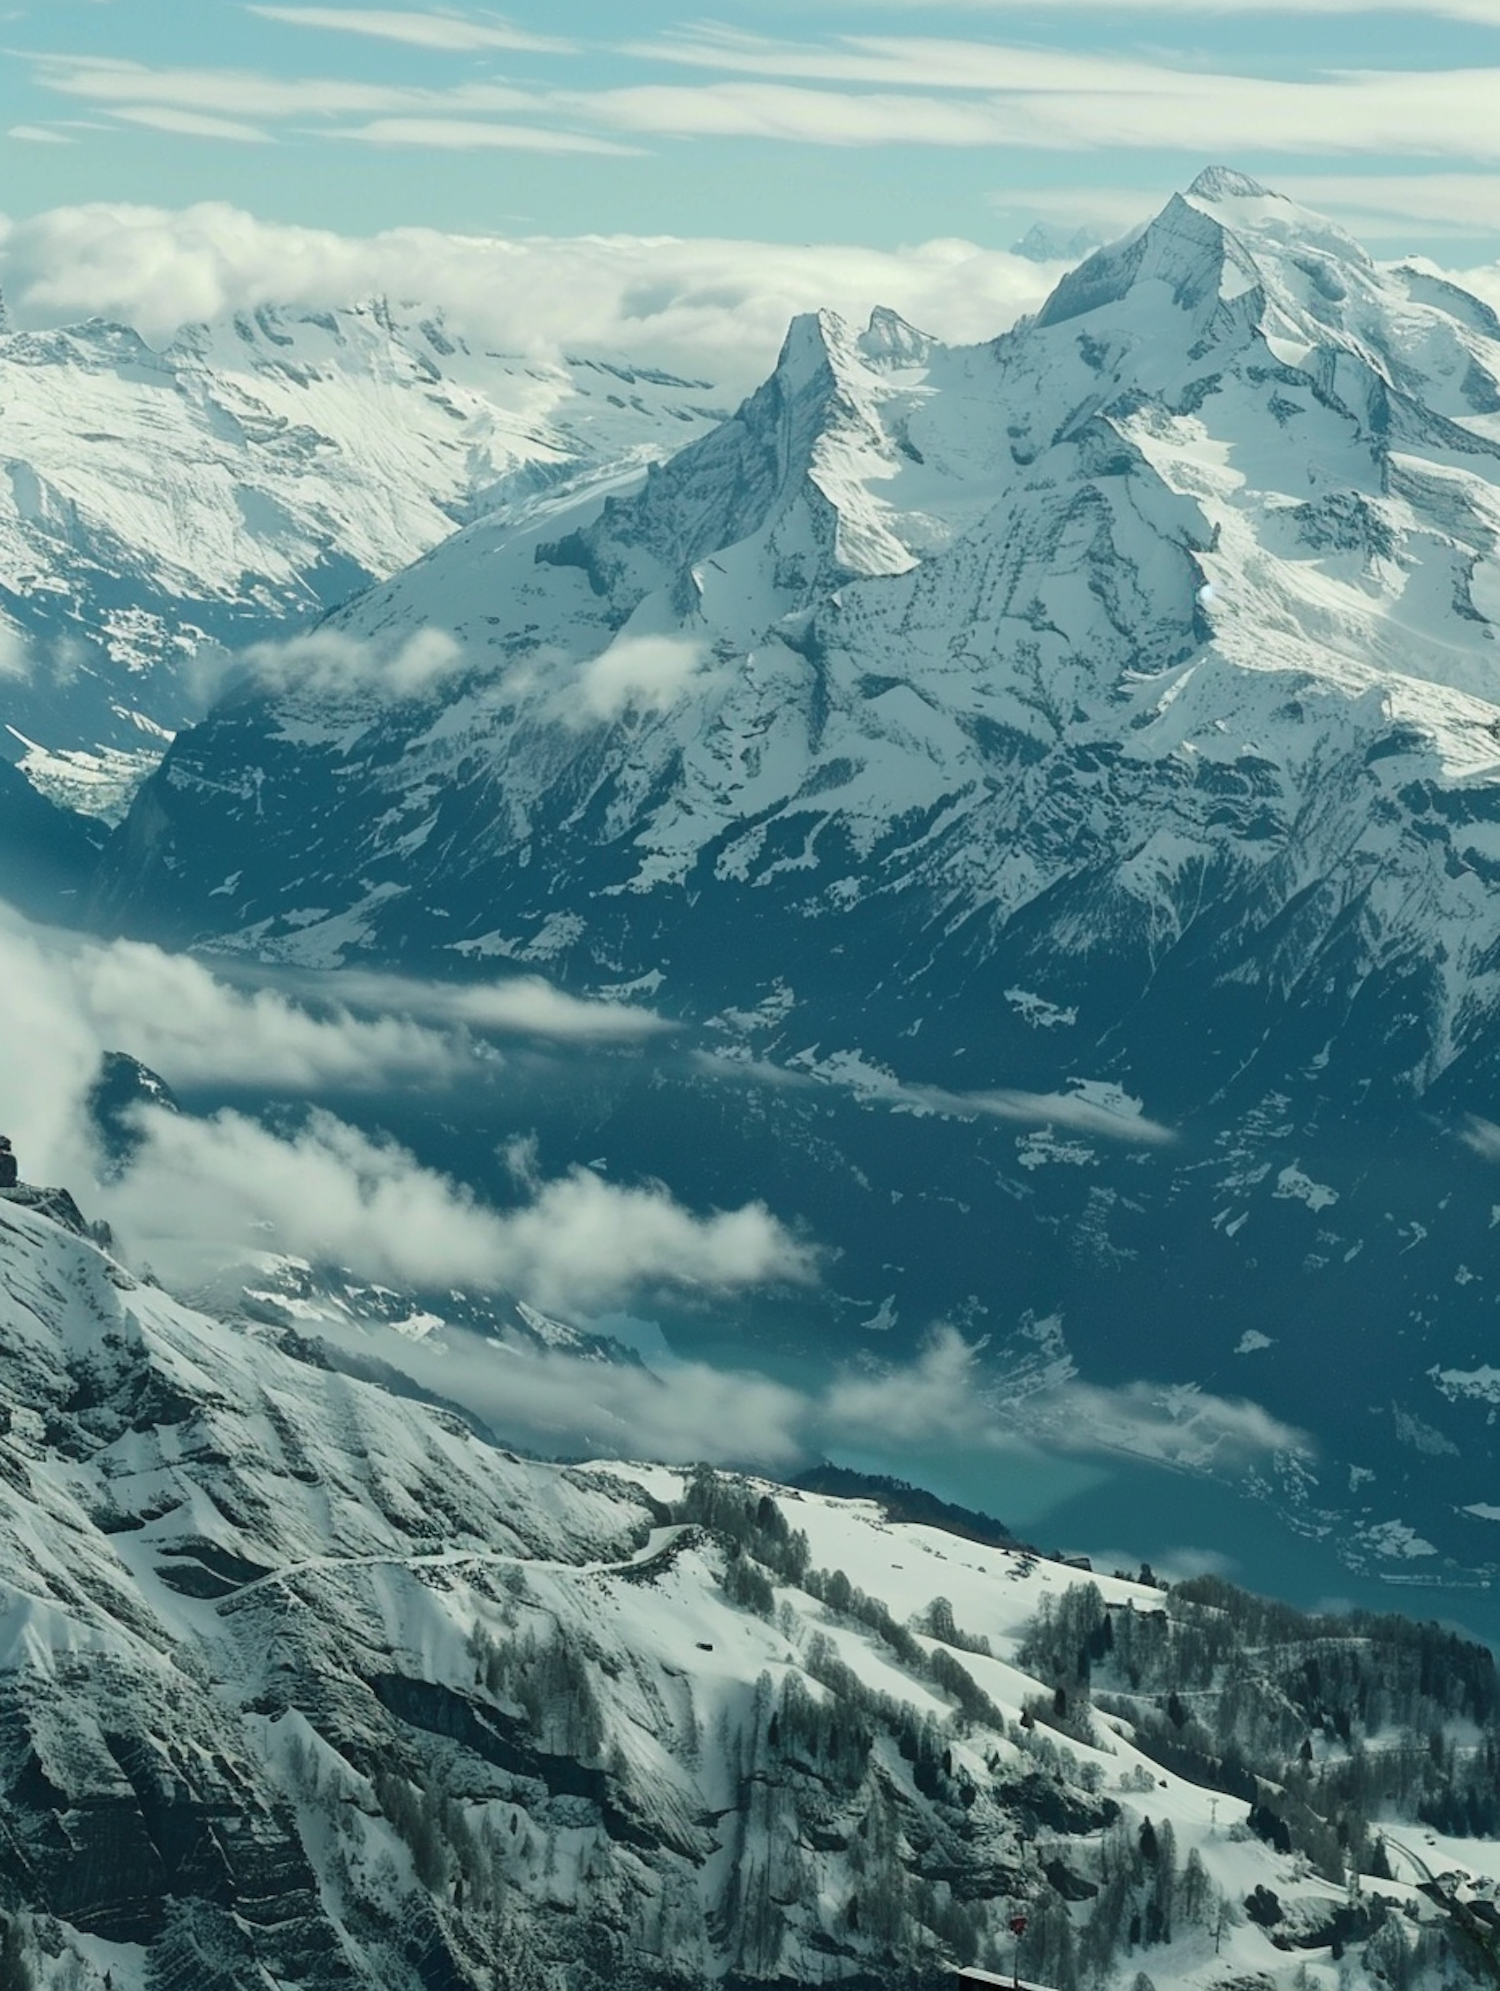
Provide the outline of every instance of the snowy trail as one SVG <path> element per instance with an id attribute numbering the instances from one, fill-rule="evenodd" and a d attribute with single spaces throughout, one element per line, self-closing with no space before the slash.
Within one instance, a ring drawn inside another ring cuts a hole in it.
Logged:
<path id="1" fill-rule="evenodd" d="M 445 1550 L 426 1555 L 325 1556 L 291 1563 L 243 1585 L 226 1595 L 221 1602 L 236 1601 L 304 1573 L 323 1570 L 370 1567 L 399 1567 L 411 1570 L 427 1568 L 454 1568 L 466 1565 L 513 1566 L 535 1572 L 583 1576 L 621 1574 L 640 1569 L 660 1556 L 691 1532 L 691 1524 L 675 1524 L 652 1529 L 644 1546 L 628 1558 L 580 1564 L 558 1559 L 546 1559 L 479 1550 Z"/>

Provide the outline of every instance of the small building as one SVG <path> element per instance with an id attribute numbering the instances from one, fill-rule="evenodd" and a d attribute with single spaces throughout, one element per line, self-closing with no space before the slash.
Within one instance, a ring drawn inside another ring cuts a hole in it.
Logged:
<path id="1" fill-rule="evenodd" d="M 10 1138 L 0 1134 L 0 1189 L 16 1188 L 18 1182 L 18 1165 Z"/>

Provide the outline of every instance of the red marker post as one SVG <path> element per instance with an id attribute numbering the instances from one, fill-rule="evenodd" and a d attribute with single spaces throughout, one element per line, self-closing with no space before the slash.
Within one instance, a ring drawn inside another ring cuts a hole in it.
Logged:
<path id="1" fill-rule="evenodd" d="M 1020 1982 L 1019 1975 L 1019 1943 L 1027 1927 L 1027 1918 L 1019 1913 L 1010 1919 L 1009 1928 L 1016 1941 L 1014 1959 L 1013 1978 L 1016 1991 L 1019 1991 Z"/>

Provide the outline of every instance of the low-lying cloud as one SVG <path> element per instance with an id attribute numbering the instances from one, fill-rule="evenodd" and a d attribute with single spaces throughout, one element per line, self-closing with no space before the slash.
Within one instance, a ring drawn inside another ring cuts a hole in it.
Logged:
<path id="1" fill-rule="evenodd" d="M 629 711 L 648 712 L 665 710 L 677 701 L 706 660 L 706 646 L 691 638 L 672 635 L 623 635 L 583 667 L 575 690 L 589 719 L 611 722 Z"/>
<path id="2" fill-rule="evenodd" d="M 262 1249 L 347 1267 L 363 1279 L 428 1288 L 468 1287 L 515 1292 L 542 1308 L 565 1311 L 606 1307 L 642 1287 L 668 1285 L 724 1292 L 775 1282 L 806 1283 L 815 1275 L 815 1257 L 759 1202 L 702 1217 L 682 1207 L 663 1186 L 616 1186 L 581 1168 L 538 1187 L 528 1204 L 497 1211 L 393 1141 L 372 1137 L 324 1111 L 314 1111 L 298 1134 L 282 1137 L 242 1114 L 226 1111 L 206 1120 L 145 1108 L 136 1115 L 142 1144 L 127 1176 L 101 1196 L 104 1212 L 134 1249 L 178 1285 L 209 1277 L 233 1250 Z"/>
<path id="3" fill-rule="evenodd" d="M 24 681 L 31 676 L 31 662 L 26 642 L 20 630 L 6 618 L 0 616 L 0 681 Z"/>
<path id="4" fill-rule="evenodd" d="M 1111 1081 L 1074 1080 L 1070 1091 L 1035 1092 L 1004 1087 L 962 1091 L 907 1081 L 854 1053 L 838 1053 L 800 1065 L 778 1066 L 766 1061 L 707 1052 L 694 1054 L 700 1068 L 721 1078 L 782 1086 L 832 1085 L 851 1092 L 863 1103 L 882 1105 L 894 1111 L 972 1120 L 995 1119 L 1033 1127 L 1054 1127 L 1131 1146 L 1166 1146 L 1177 1140 L 1176 1130 L 1145 1115 L 1142 1102 Z"/>
<path id="5" fill-rule="evenodd" d="M 1478 1115 L 1470 1114 L 1466 1120 L 1459 1137 L 1472 1151 L 1486 1161 L 1500 1161 L 1500 1125 Z"/>
<path id="6" fill-rule="evenodd" d="M 202 689 L 211 696 L 227 678 L 277 694 L 299 694 L 336 700 L 363 693 L 385 702 L 424 697 L 452 681 L 465 667 L 465 652 L 450 634 L 437 628 L 425 627 L 397 641 L 366 641 L 326 626 L 284 641 L 265 641 L 229 656 L 220 654 L 204 667 L 210 682 Z"/>
<path id="7" fill-rule="evenodd" d="M 563 1044 L 626 1044 L 643 1042 L 669 1033 L 673 1026 L 653 1010 L 635 1003 L 575 997 L 531 973 L 488 982 L 429 982 L 374 970 L 342 969 L 323 975 L 307 992 L 359 1009 L 374 1009 L 477 1030 L 535 1036 Z"/>
<path id="8" fill-rule="evenodd" d="M 790 244 L 711 238 L 461 236 L 412 227 L 361 238 L 263 220 L 225 203 L 205 202 L 178 210 L 102 201 L 57 209 L 9 224 L 0 216 L 0 280 L 14 321 L 28 327 L 66 323 L 97 314 L 124 320 L 155 341 L 167 342 L 181 327 L 269 304 L 326 308 L 379 296 L 419 304 L 484 344 L 542 360 L 588 351 L 623 354 L 715 381 L 727 395 L 750 390 L 773 366 L 791 316 L 825 306 L 857 320 L 882 303 L 947 340 L 989 339 L 1044 301 L 1047 273 L 1027 260 L 960 239 L 942 238 L 889 252 L 848 244 Z"/>
<path id="9" fill-rule="evenodd" d="M 321 1093 L 443 1087 L 500 1059 L 486 1037 L 521 1034 L 569 1046 L 634 1044 L 661 1036 L 671 1026 L 645 1006 L 573 997 L 532 974 L 505 979 L 449 984 L 351 970 L 267 987 L 228 980 L 197 959 L 134 941 L 95 942 L 35 927 L 0 903 L 0 982 L 6 989 L 7 1041 L 25 1046 L 25 1056 L 0 1059 L 0 1129 L 13 1135 L 34 1178 L 86 1180 L 92 1169 L 83 1105 L 105 1050 L 126 1050 L 178 1088 L 215 1087 L 314 1097 Z"/>
<path id="10" fill-rule="evenodd" d="M 404 1083 L 432 1084 L 451 1080 L 473 1055 L 470 1046 L 400 1015 L 360 1018 L 339 1007 L 319 1016 L 270 989 L 242 989 L 223 982 L 192 957 L 169 954 L 147 944 L 124 941 L 82 948 L 71 960 L 77 996 L 101 1046 L 124 1048 L 177 1086 L 247 1084 L 263 1090 L 302 1093 L 350 1087 L 365 1089 Z"/>
<path id="11" fill-rule="evenodd" d="M 867 1456 L 872 1444 L 897 1466 L 908 1451 L 926 1472 L 935 1446 L 948 1445 L 972 1458 L 1031 1451 L 1038 1443 L 1076 1455 L 1114 1454 L 1176 1467 L 1233 1472 L 1274 1451 L 1311 1452 L 1307 1437 L 1253 1404 L 1222 1399 L 1194 1389 L 1139 1384 L 1115 1391 L 1064 1378 L 1041 1392 L 1016 1391 L 982 1362 L 982 1350 L 945 1325 L 934 1330 L 914 1359 L 873 1372 L 844 1371 L 817 1388 L 796 1388 L 751 1371 L 728 1372 L 695 1362 L 676 1364 L 660 1376 L 639 1367 L 604 1365 L 557 1351 L 539 1354 L 442 1338 L 415 1343 L 381 1329 L 375 1339 L 381 1356 L 425 1386 L 477 1410 L 500 1435 L 547 1451 L 731 1463 L 777 1470 L 845 1452 Z M 338 1334 L 338 1343 L 371 1353 L 370 1336 Z"/>

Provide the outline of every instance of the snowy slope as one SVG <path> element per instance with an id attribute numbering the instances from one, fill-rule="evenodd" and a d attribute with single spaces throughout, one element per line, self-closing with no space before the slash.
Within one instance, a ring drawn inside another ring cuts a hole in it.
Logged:
<path id="1" fill-rule="evenodd" d="M 30 685 L 4 684 L 9 750 L 43 790 L 101 814 L 117 808 L 197 702 L 183 675 L 205 638 L 243 643 L 310 616 L 407 564 L 480 511 L 514 509 L 550 484 L 668 452 L 716 418 L 710 384 L 583 358 L 556 364 L 477 348 L 439 318 L 378 303 L 328 312 L 265 310 L 186 330 L 165 347 L 151 347 L 127 326 L 99 321 L 46 333 L 0 330 L 0 396 L 5 432 L 0 488 L 0 658 L 24 645 L 33 658 Z"/>
<path id="2" fill-rule="evenodd" d="M 1244 1831 L 1245 1801 L 1205 1790 L 1142 1756 L 1119 1717 L 1095 1716 L 1090 1739 L 1068 1742 L 1020 1716 L 1040 1683 L 1015 1665 L 1025 1622 L 1088 1581 L 1082 1572 L 885 1519 L 875 1505 L 713 1481 L 714 1511 L 692 1509 L 686 1475 L 644 1466 L 543 1464 L 497 1450 L 445 1409 L 409 1403 L 322 1366 L 315 1342 L 193 1313 L 24 1200 L 0 1205 L 0 1913 L 16 1917 L 41 1982 L 79 1986 L 449 1986 L 635 1983 L 918 1981 L 956 1956 L 1009 1966 L 1005 1924 L 1019 1906 L 1032 1918 L 1027 1974 L 1062 1983 L 1109 1871 L 1145 1871 L 1134 1848 L 1145 1816 L 1208 1871 L 1202 1898 L 1161 1940 L 1111 1961 L 1102 1981 L 1127 1981 L 1144 1959 L 1160 1985 L 1221 1983 L 1229 1965 L 1280 1984 L 1300 1959 L 1333 1991 L 1330 1933 L 1345 1890 Z M 1162 1609 L 1159 1591 L 1101 1576 L 1096 1604 L 1121 1622 Z M 1288 1955 L 1235 1906 L 1259 1886 L 1276 1893 Z M 1443 1854 L 1482 1876 L 1486 1850 L 1463 1841 Z M 1414 1901 L 1408 1875 L 1372 1892 Z M 855 1589 L 887 1606 L 880 1632 Z"/>

